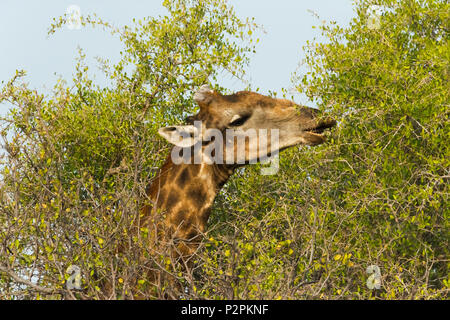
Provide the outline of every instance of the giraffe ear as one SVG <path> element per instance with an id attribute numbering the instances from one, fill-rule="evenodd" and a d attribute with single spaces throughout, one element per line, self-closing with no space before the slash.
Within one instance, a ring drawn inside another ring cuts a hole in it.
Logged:
<path id="1" fill-rule="evenodd" d="M 207 105 L 211 103 L 211 102 L 214 98 L 214 91 L 209 87 L 210 86 L 206 84 L 202 86 L 201 86 L 198 91 L 194 94 L 194 99 L 200 106 L 203 105 Z"/>
<path id="2" fill-rule="evenodd" d="M 198 128 L 192 125 L 187 125 L 183 126 L 172 126 L 160 128 L 158 131 L 159 134 L 169 142 L 179 147 L 190 147 L 197 143 L 197 142 L 201 140 L 200 135 Z"/>

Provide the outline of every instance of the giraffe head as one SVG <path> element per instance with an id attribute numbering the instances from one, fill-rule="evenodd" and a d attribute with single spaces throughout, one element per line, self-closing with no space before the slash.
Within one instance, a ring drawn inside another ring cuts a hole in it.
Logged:
<path id="1" fill-rule="evenodd" d="M 260 153 L 265 146 L 264 152 L 271 154 L 298 144 L 314 146 L 323 143 L 325 139 L 322 134 L 324 130 L 333 127 L 337 122 L 331 118 L 318 118 L 318 110 L 311 108 L 297 105 L 289 100 L 272 98 L 257 93 L 245 91 L 230 95 L 222 95 L 205 85 L 200 88 L 194 95 L 194 99 L 198 104 L 201 110 L 197 114 L 187 118 L 188 125 L 179 126 L 170 126 L 159 129 L 159 134 L 171 143 L 181 148 L 189 148 L 197 144 L 203 147 L 215 143 L 222 147 L 220 151 L 227 155 L 234 154 L 234 161 L 251 161 L 265 157 Z M 238 151 L 235 137 L 245 139 L 244 148 Z M 277 142 L 272 138 L 276 137 Z"/>

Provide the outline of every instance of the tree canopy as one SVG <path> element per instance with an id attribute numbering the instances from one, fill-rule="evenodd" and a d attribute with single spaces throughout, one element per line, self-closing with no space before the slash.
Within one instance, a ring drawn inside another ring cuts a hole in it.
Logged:
<path id="1" fill-rule="evenodd" d="M 153 261 L 152 267 L 173 272 L 182 284 L 190 289 L 187 299 L 447 299 L 449 287 L 449 212 L 448 208 L 449 152 L 449 3 L 444 0 L 396 0 L 362 1 L 355 3 L 356 16 L 346 28 L 332 22 L 319 26 L 326 41 L 312 41 L 305 46 L 307 74 L 294 74 L 293 81 L 300 93 L 338 120 L 338 126 L 329 133 L 328 143 L 317 147 L 295 147 L 282 153 L 279 173 L 261 177 L 259 165 L 249 166 L 235 174 L 216 199 L 206 239 L 195 258 L 197 268 L 187 275 L 173 266 L 167 256 L 150 257 L 145 228 L 134 234 L 129 230 L 146 200 L 145 188 L 168 153 L 167 145 L 155 134 L 159 127 L 180 122 L 197 109 L 191 97 L 196 88 L 209 81 L 219 91 L 226 91 L 218 82 L 218 73 L 225 72 L 239 78 L 243 76 L 256 42 L 253 35 L 257 27 L 252 19 L 241 20 L 225 0 L 163 0 L 168 15 L 133 22 L 133 26 L 117 28 L 95 16 L 82 17 L 83 26 L 102 27 L 121 39 L 125 48 L 117 65 L 102 60 L 100 67 L 112 83 L 106 87 L 97 86 L 89 77 L 84 52 L 80 50 L 72 85 L 63 79 L 56 83 L 50 96 L 31 89 L 22 80 L 26 72 L 20 71 L 0 90 L 0 103 L 10 103 L 14 107 L 1 121 L 4 154 L 2 160 L 0 194 L 0 299 L 130 298 L 134 279 L 138 277 L 139 290 L 146 298 L 159 298 L 172 289 L 166 284 L 150 289 L 143 273 L 142 257 Z M 71 265 L 79 268 L 79 286 L 74 290 L 66 285 L 74 280 Z M 55 20 L 48 33 L 57 32 L 67 21 L 67 16 Z M 107 296 L 100 286 L 106 280 L 113 285 L 113 293 Z M 117 247 L 128 242 L 132 250 L 118 252 Z"/>

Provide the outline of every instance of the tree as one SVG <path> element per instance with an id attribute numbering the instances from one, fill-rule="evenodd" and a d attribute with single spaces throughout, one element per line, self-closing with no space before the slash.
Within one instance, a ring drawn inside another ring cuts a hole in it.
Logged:
<path id="1" fill-rule="evenodd" d="M 279 174 L 270 177 L 258 175 L 258 170 L 247 169 L 231 181 L 217 203 L 214 216 L 216 228 L 206 245 L 209 250 L 205 255 L 204 274 L 206 286 L 201 289 L 208 296 L 233 298 L 346 299 L 446 299 L 449 291 L 449 212 L 448 208 L 449 154 L 449 6 L 447 1 L 386 0 L 382 1 L 361 1 L 355 5 L 357 15 L 346 29 L 332 22 L 319 27 L 327 41 L 310 43 L 305 47 L 308 72 L 294 77 L 298 90 L 324 111 L 332 114 L 339 123 L 329 138 L 329 143 L 313 149 L 303 148 L 282 153 Z"/>
<path id="2" fill-rule="evenodd" d="M 327 41 L 310 43 L 306 46 L 308 73 L 293 78 L 298 90 L 340 122 L 329 134 L 329 143 L 314 148 L 302 147 L 287 150 L 281 154 L 280 171 L 274 176 L 260 176 L 260 165 L 250 166 L 236 173 L 220 193 L 210 218 L 207 237 L 195 258 L 196 268 L 193 273 L 174 273 L 189 290 L 186 298 L 233 299 L 447 299 L 449 289 L 449 221 L 448 200 L 449 160 L 448 138 L 449 134 L 449 4 L 443 0 L 380 0 L 355 3 L 356 16 L 346 29 L 331 22 L 320 27 Z M 116 29 L 96 17 L 84 17 L 84 25 L 102 25 L 121 37 L 125 45 L 121 61 L 115 66 L 102 65 L 114 86 L 99 89 L 87 76 L 81 52 L 72 88 L 62 81 L 56 85 L 54 97 L 47 98 L 19 83 L 20 72 L 1 91 L 1 101 L 8 101 L 17 107 L 3 121 L 2 135 L 6 152 L 3 164 L 0 215 L 0 297 L 14 299 L 55 298 L 130 298 L 135 278 L 141 294 L 149 298 L 170 295 L 172 289 L 164 283 L 152 289 L 142 275 L 149 267 L 174 272 L 169 258 L 150 255 L 145 235 L 149 230 L 129 231 L 145 200 L 144 189 L 168 150 L 155 134 L 158 127 L 179 122 L 195 108 L 191 100 L 192 90 L 209 79 L 214 82 L 221 69 L 241 77 L 253 46 L 250 38 L 254 25 L 240 21 L 222 0 L 164 1 L 169 13 L 167 17 L 150 18 L 136 24 L 135 28 Z M 77 285 L 67 268 L 71 265 L 81 267 L 81 290 L 67 290 L 66 283 Z M 114 290 L 112 296 L 106 296 L 99 286 L 105 279 L 111 282 Z M 133 249 L 123 253 L 116 249 L 125 241 Z M 56 21 L 50 32 L 55 31 L 66 22 L 64 18 Z M 142 264 L 142 256 L 152 264 Z"/>
<path id="3" fill-rule="evenodd" d="M 95 16 L 83 17 L 82 26 L 101 26 L 120 38 L 125 46 L 118 64 L 112 66 L 105 60 L 101 62 L 101 68 L 112 84 L 103 88 L 94 84 L 87 74 L 88 68 L 84 61 L 85 54 L 80 50 L 72 87 L 61 79 L 54 87 L 52 96 L 48 97 L 28 88 L 21 80 L 25 73 L 19 70 L 13 79 L 2 87 L 0 101 L 15 106 L 2 121 L 3 146 L 6 151 L 2 164 L 2 175 L 0 217 L 0 294 L 1 299 L 80 298 L 132 298 L 132 289 L 137 279 L 141 297 L 161 297 L 170 293 L 171 288 L 148 288 L 147 279 L 141 277 L 146 267 L 139 263 L 150 251 L 144 237 L 147 231 L 129 232 L 145 201 L 145 188 L 168 151 L 156 133 L 157 129 L 166 124 L 180 122 L 196 108 L 192 100 L 192 90 L 209 81 L 215 84 L 219 73 L 224 72 L 242 78 L 244 68 L 253 49 L 253 43 L 250 36 L 255 27 L 253 22 L 240 20 L 224 0 L 167 0 L 162 3 L 168 11 L 167 15 L 135 22 L 134 27 L 117 28 Z M 70 17 L 65 16 L 55 20 L 48 33 L 52 34 L 65 25 Z M 165 268 L 165 257 L 154 257 L 154 268 Z M 100 285 L 106 281 L 113 286 L 113 292 L 108 297 Z M 117 248 L 125 243 L 132 249 L 122 252 Z M 75 277 L 81 277 L 81 284 L 74 283 Z"/>

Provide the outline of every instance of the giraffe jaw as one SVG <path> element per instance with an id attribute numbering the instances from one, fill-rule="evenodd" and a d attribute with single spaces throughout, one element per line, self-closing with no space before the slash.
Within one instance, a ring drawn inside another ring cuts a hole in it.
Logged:
<path id="1" fill-rule="evenodd" d="M 336 121 L 333 119 L 324 119 L 326 120 L 319 121 L 315 127 L 307 128 L 309 129 L 304 129 L 302 135 L 302 139 L 305 144 L 313 146 L 321 144 L 326 141 L 325 140 L 323 133 L 326 129 L 330 129 L 336 125 Z"/>
<path id="2" fill-rule="evenodd" d="M 319 121 L 316 126 L 309 128 L 303 130 L 312 133 L 319 134 L 323 133 L 326 129 L 329 129 L 335 126 L 336 125 L 336 121 L 334 119 L 328 118 L 327 119 Z"/>

